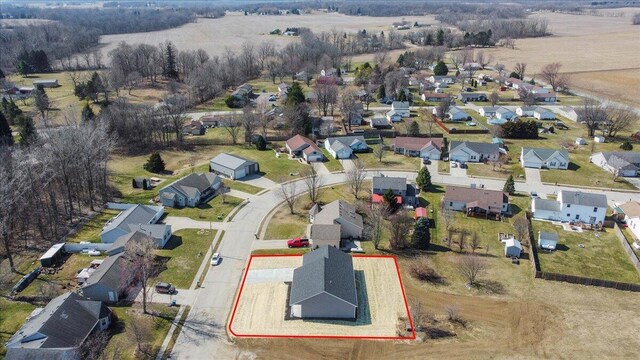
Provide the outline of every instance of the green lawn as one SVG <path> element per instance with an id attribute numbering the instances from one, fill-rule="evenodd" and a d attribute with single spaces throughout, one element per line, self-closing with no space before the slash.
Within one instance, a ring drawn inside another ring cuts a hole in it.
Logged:
<path id="1" fill-rule="evenodd" d="M 177 314 L 178 308 L 170 308 L 163 304 L 151 304 L 147 307 L 157 315 L 144 315 L 140 305 L 135 305 L 132 307 L 113 307 L 112 309 L 117 317 L 117 321 L 113 323 L 110 330 L 112 335 L 108 344 L 104 351 L 108 358 L 131 359 L 153 359 L 159 351 L 163 341 L 169 330 L 173 320 Z M 144 342 L 148 347 L 148 354 L 137 354 L 137 344 L 130 328 L 132 321 L 140 324 L 144 329 L 148 329 L 149 333 Z"/>
<path id="2" fill-rule="evenodd" d="M 119 210 L 105 209 L 98 213 L 81 227 L 79 229 L 77 232 L 67 238 L 67 242 L 77 242 L 86 241 L 98 243 L 100 242 L 100 234 L 106 222 L 119 213 Z"/>
<path id="3" fill-rule="evenodd" d="M 184 229 L 175 232 L 172 237 L 164 248 L 156 251 L 157 256 L 162 260 L 164 269 L 158 274 L 156 278 L 151 280 L 150 284 L 160 281 L 168 282 L 172 284 L 177 288 L 185 289 L 189 288 L 203 260 L 203 257 L 211 245 L 212 241 L 215 236 L 216 230 L 210 230 Z"/>
<path id="4" fill-rule="evenodd" d="M 325 159 L 324 164 L 328 170 L 328 171 L 332 172 L 341 171 L 343 170 L 342 164 L 336 159 L 324 148 L 321 149 L 324 155 Z"/>
<path id="5" fill-rule="evenodd" d="M 14 333 L 25 323 L 26 319 L 37 306 L 35 305 L 24 302 L 12 301 L 3 297 L 0 297 L 0 358 L 4 358 L 6 354 L 5 344 Z"/>
<path id="6" fill-rule="evenodd" d="M 233 190 L 241 191 L 247 193 L 252 194 L 256 194 L 264 190 L 264 189 L 259 187 L 248 184 L 240 181 L 236 181 L 228 179 L 224 179 L 223 181 L 225 185 L 226 186 Z"/>
<path id="7" fill-rule="evenodd" d="M 482 177 L 505 179 L 510 175 L 514 175 L 514 179 L 524 179 L 524 169 L 517 163 L 513 163 L 505 165 L 501 167 L 495 165 L 495 169 L 492 164 L 485 164 L 481 163 L 477 164 L 471 163 L 468 164 L 467 174 L 471 176 Z"/>
<path id="8" fill-rule="evenodd" d="M 242 199 L 227 195 L 224 204 L 222 200 L 222 196 L 218 195 L 213 198 L 213 199 L 206 203 L 193 208 L 189 207 L 179 208 L 175 208 L 165 207 L 165 211 L 168 216 L 175 216 L 188 217 L 195 220 L 210 221 L 223 221 L 226 216 L 237 206 L 241 204 L 244 201 Z"/>
<path id="9" fill-rule="evenodd" d="M 553 231 L 559 233 L 559 240 L 556 251 L 549 253 L 541 252 L 537 253 L 542 271 L 630 283 L 640 283 L 640 275 L 628 258 L 615 234 L 613 229 L 607 229 L 603 232 L 585 231 L 581 233 L 569 232 L 548 222 L 534 220 L 532 224 L 535 235 L 540 231 Z M 580 247 L 580 243 L 584 245 L 584 248 Z"/>
<path id="10" fill-rule="evenodd" d="M 420 159 L 416 157 L 410 157 L 394 153 L 391 151 L 385 151 L 381 162 L 372 152 L 355 154 L 364 164 L 365 168 L 370 169 L 400 170 L 418 171 L 420 167 Z"/>
<path id="11" fill-rule="evenodd" d="M 306 235 L 306 229 L 309 222 L 308 210 L 310 207 L 310 202 L 306 194 L 297 198 L 294 210 L 294 214 L 290 214 L 289 208 L 286 204 L 282 204 L 276 211 L 267 225 L 267 229 L 264 238 L 268 240 L 275 239 L 287 239 Z M 342 185 L 332 186 L 323 188 L 320 193 L 319 202 L 324 203 L 329 203 L 338 199 L 343 199 L 352 203 L 355 200 L 348 185 L 344 184 Z M 361 200 L 367 198 L 367 191 L 370 191 L 371 185 L 371 181 L 366 181 L 363 187 L 365 190 L 360 195 Z"/>

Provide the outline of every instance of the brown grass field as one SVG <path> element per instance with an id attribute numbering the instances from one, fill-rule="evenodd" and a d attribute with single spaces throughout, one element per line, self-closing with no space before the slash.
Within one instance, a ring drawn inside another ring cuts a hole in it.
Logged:
<path id="1" fill-rule="evenodd" d="M 265 40 L 273 41 L 277 46 L 283 46 L 292 41 L 297 41 L 297 37 L 279 36 L 270 36 L 269 32 L 278 28 L 282 30 L 288 27 L 307 27 L 316 32 L 327 31 L 334 29 L 351 32 L 363 29 L 379 31 L 389 31 L 393 22 L 399 21 L 403 18 L 408 21 L 432 24 L 437 23 L 432 16 L 380 17 L 350 16 L 334 13 L 315 12 L 311 14 L 279 16 L 273 15 L 253 15 L 245 16 L 240 13 L 230 13 L 219 19 L 199 19 L 194 23 L 190 23 L 180 27 L 161 31 L 101 36 L 100 42 L 103 47 L 102 51 L 106 54 L 120 42 L 125 41 L 131 44 L 142 43 L 157 45 L 167 40 L 171 41 L 181 50 L 193 50 L 202 48 L 211 55 L 223 55 L 227 48 L 238 51 L 246 41 L 257 44 Z"/>
<path id="2" fill-rule="evenodd" d="M 267 335 L 294 335 L 373 336 L 396 337 L 398 319 L 407 317 L 405 305 L 395 266 L 394 260 L 388 257 L 372 258 L 354 257 L 354 267 L 359 284 L 358 289 L 359 312 L 356 321 L 324 320 L 285 320 L 286 304 L 288 297 L 289 286 L 282 282 L 251 283 L 247 281 L 238 300 L 237 311 L 230 327 L 236 334 Z M 253 269 L 286 268 L 295 268 L 301 266 L 302 256 L 293 257 L 254 257 L 249 271 L 250 275 Z"/>

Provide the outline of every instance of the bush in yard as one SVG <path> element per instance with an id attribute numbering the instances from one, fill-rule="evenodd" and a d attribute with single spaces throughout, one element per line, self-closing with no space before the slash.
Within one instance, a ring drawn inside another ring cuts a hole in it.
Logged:
<path id="1" fill-rule="evenodd" d="M 225 103 L 229 108 L 241 108 L 245 107 L 248 102 L 244 97 L 240 98 L 231 95 L 226 98 Z"/>
<path id="2" fill-rule="evenodd" d="M 150 172 L 159 173 L 165 171 L 165 164 L 161 157 L 159 153 L 156 152 L 151 154 L 146 164 L 142 167 L 146 170 Z"/>
<path id="3" fill-rule="evenodd" d="M 620 146 L 620 149 L 627 151 L 629 151 L 633 149 L 633 145 L 628 141 L 624 141 Z"/>
<path id="4" fill-rule="evenodd" d="M 509 77 L 517 79 L 520 79 L 520 75 L 517 72 L 513 71 L 515 72 L 511 72 L 509 76 Z"/>
<path id="5" fill-rule="evenodd" d="M 509 176 L 507 179 L 503 188 L 503 191 L 509 194 L 509 195 L 513 195 L 514 192 L 515 194 L 515 183 L 513 177 L 513 175 L 509 175 Z"/>
<path id="6" fill-rule="evenodd" d="M 434 75 L 439 76 L 444 76 L 448 74 L 449 70 L 446 64 L 442 61 L 438 61 L 438 62 L 434 68 L 433 73 L 434 71 Z"/>
<path id="7" fill-rule="evenodd" d="M 441 275 L 436 272 L 427 256 L 421 256 L 413 261 L 410 266 L 409 270 L 411 275 L 418 280 L 422 281 L 426 281 L 431 283 L 438 284 L 444 283 L 444 279 Z"/>
<path id="8" fill-rule="evenodd" d="M 416 222 L 414 227 L 414 231 L 412 235 L 412 243 L 413 247 L 418 249 L 427 250 L 430 244 L 430 227 L 428 218 L 420 217 Z"/>
<path id="9" fill-rule="evenodd" d="M 526 121 L 511 121 L 501 125 L 503 133 L 503 138 L 514 139 L 538 139 L 538 125 L 536 121 L 532 120 L 528 120 Z"/>
<path id="10" fill-rule="evenodd" d="M 421 190 L 425 190 L 425 191 L 432 186 L 431 177 L 428 168 L 425 166 L 419 170 L 416 180 L 416 184 L 417 183 Z"/>
<path id="11" fill-rule="evenodd" d="M 267 143 L 263 136 L 259 135 L 258 134 L 256 141 L 255 140 L 256 149 L 260 151 L 262 151 L 266 150 L 267 144 Z"/>
<path id="12" fill-rule="evenodd" d="M 387 207 L 391 212 L 395 212 L 399 208 L 399 204 L 397 203 L 396 196 L 392 190 L 388 189 L 383 195 L 383 199 L 385 204 Z"/>

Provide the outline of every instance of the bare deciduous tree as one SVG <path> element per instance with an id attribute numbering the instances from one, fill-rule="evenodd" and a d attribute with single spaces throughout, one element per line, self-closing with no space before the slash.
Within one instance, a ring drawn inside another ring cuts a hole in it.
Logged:
<path id="1" fill-rule="evenodd" d="M 564 88 L 568 86 L 568 80 L 565 74 L 560 73 L 560 69 L 562 66 L 562 64 L 556 62 L 554 63 L 546 64 L 541 70 L 540 76 L 542 80 L 549 84 L 555 92 L 561 88 Z"/>
<path id="2" fill-rule="evenodd" d="M 324 184 L 324 180 L 323 176 L 316 171 L 315 167 L 310 166 L 302 172 L 303 179 L 309 198 L 312 203 L 316 203 L 320 195 L 321 189 Z"/>
<path id="3" fill-rule="evenodd" d="M 517 73 L 520 79 L 524 80 L 527 65 L 528 64 L 519 62 L 515 64 L 514 68 L 514 72 Z"/>
<path id="4" fill-rule="evenodd" d="M 221 127 L 227 131 L 231 137 L 233 145 L 237 145 L 239 135 L 242 128 L 242 122 L 234 115 L 229 115 L 229 118 L 225 119 L 220 122 Z"/>
<path id="5" fill-rule="evenodd" d="M 577 120 L 582 123 L 584 123 L 587 129 L 589 137 L 593 137 L 596 131 L 601 124 L 605 124 L 607 121 L 607 114 L 597 101 L 590 98 L 585 98 L 582 107 L 576 110 L 577 116 Z"/>
<path id="6" fill-rule="evenodd" d="M 626 107 L 610 104 L 604 105 L 604 110 L 607 116 L 607 120 L 602 127 L 603 135 L 608 136 L 615 137 L 619 131 L 622 131 L 626 129 L 634 128 L 637 122 L 638 116 L 632 109 Z"/>
<path id="7" fill-rule="evenodd" d="M 385 154 L 385 151 L 384 144 L 381 143 L 374 147 L 374 155 L 378 158 L 379 162 L 382 162 L 382 160 Z"/>
<path id="8" fill-rule="evenodd" d="M 472 250 L 472 253 L 475 253 L 476 250 L 480 248 L 481 243 L 481 239 L 477 232 L 472 232 L 470 240 L 469 245 Z"/>
<path id="9" fill-rule="evenodd" d="M 338 88 L 336 84 L 320 83 L 315 85 L 314 92 L 316 98 L 315 102 L 319 112 L 321 112 L 325 117 L 329 112 L 333 113 L 333 109 L 338 101 Z"/>
<path id="10" fill-rule="evenodd" d="M 483 272 L 486 268 L 486 265 L 484 259 L 475 254 L 469 254 L 467 255 L 460 256 L 457 262 L 458 268 L 460 274 L 467 282 L 467 286 L 471 287 L 476 284 L 477 279 Z"/>
<path id="11" fill-rule="evenodd" d="M 148 281 L 154 275 L 155 257 L 155 245 L 154 241 L 151 237 L 145 236 L 129 242 L 125 246 L 125 256 L 129 263 L 127 269 L 130 273 L 124 276 L 124 278 L 129 277 L 133 279 L 137 279 L 141 288 L 142 298 L 143 313 L 148 314 L 147 306 L 149 294 Z M 129 281 L 124 281 L 123 287 Z"/>
<path id="12" fill-rule="evenodd" d="M 290 211 L 290 215 L 295 213 L 296 191 L 296 181 L 291 182 L 281 183 L 281 184 L 277 191 L 277 194 L 280 199 L 285 202 Z M 285 181 L 287 180 L 282 180 Z"/>
<path id="13" fill-rule="evenodd" d="M 367 225 L 367 235 L 372 241 L 376 250 L 378 249 L 381 241 L 383 237 L 384 229 L 386 218 L 388 214 L 387 208 L 383 204 L 379 204 L 379 206 L 369 207 L 367 211 L 365 220 Z"/>
<path id="14" fill-rule="evenodd" d="M 126 325 L 136 344 L 136 348 L 138 356 L 149 355 L 149 342 L 152 338 L 152 330 L 149 322 L 139 318 L 137 319 L 132 319 L 132 321 L 128 321 Z"/>
<path id="15" fill-rule="evenodd" d="M 408 238 L 409 233 L 414 222 L 408 217 L 406 213 L 402 212 L 398 212 L 389 219 L 390 220 L 388 224 L 390 235 L 390 240 L 389 238 L 390 245 L 393 250 L 402 250 L 408 247 L 409 243 Z"/>
<path id="16" fill-rule="evenodd" d="M 490 93 L 488 98 L 492 106 L 496 106 L 498 103 L 500 99 L 499 94 L 495 91 L 494 91 Z"/>
<path id="17" fill-rule="evenodd" d="M 438 104 L 437 109 L 438 116 L 444 121 L 446 119 L 448 111 L 450 110 L 452 104 L 452 100 L 449 98 L 445 98 L 447 99 L 444 99 Z"/>
<path id="18" fill-rule="evenodd" d="M 526 245 L 530 241 L 527 241 L 529 237 L 529 223 L 524 215 L 519 215 L 514 218 L 512 225 L 518 239 L 521 243 Z"/>
<path id="19" fill-rule="evenodd" d="M 253 111 L 252 105 L 248 105 L 243 108 L 243 113 L 241 119 L 244 132 L 245 141 L 251 143 L 252 139 L 258 120 L 256 115 Z"/>
<path id="20" fill-rule="evenodd" d="M 366 178 L 366 173 L 364 165 L 358 158 L 353 161 L 353 166 L 346 171 L 346 178 L 352 193 L 357 201 L 358 197 L 363 187 L 365 178 Z"/>
<path id="21" fill-rule="evenodd" d="M 431 136 L 432 138 L 433 130 L 433 129 L 436 124 L 436 122 L 432 112 L 429 108 L 425 108 L 420 110 L 421 113 L 426 125 L 427 132 L 430 138 Z"/>
<path id="22" fill-rule="evenodd" d="M 85 339 L 79 343 L 76 352 L 80 359 L 93 360 L 106 359 L 106 355 L 104 352 L 104 350 L 107 345 L 109 341 L 109 335 L 107 331 L 95 330 Z"/>

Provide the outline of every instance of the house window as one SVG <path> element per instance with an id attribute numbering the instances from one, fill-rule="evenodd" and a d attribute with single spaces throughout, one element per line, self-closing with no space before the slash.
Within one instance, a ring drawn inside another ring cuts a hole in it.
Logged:
<path id="1" fill-rule="evenodd" d="M 570 217 L 572 215 L 569 213 L 567 213 L 567 217 Z"/>
<path id="2" fill-rule="evenodd" d="M 575 219 L 578 220 L 580 216 L 579 214 L 576 214 Z"/>
<path id="3" fill-rule="evenodd" d="M 597 212 L 598 208 L 596 207 L 594 207 L 593 212 Z"/>
<path id="4" fill-rule="evenodd" d="M 554 162 L 550 162 L 550 166 L 556 166 L 556 163 Z"/>
<path id="5" fill-rule="evenodd" d="M 567 204 L 567 208 L 570 208 L 571 204 Z"/>
<path id="6" fill-rule="evenodd" d="M 453 202 L 451 202 L 450 201 L 449 206 L 453 206 Z"/>
<path id="7" fill-rule="evenodd" d="M 566 166 L 566 164 L 562 162 L 560 163 L 560 167 L 562 167 Z"/>

